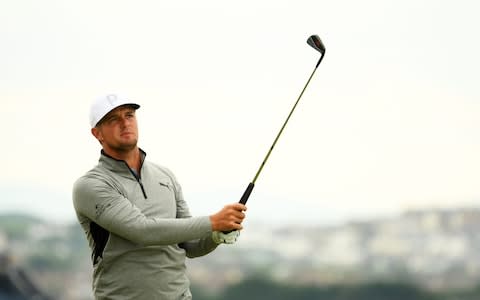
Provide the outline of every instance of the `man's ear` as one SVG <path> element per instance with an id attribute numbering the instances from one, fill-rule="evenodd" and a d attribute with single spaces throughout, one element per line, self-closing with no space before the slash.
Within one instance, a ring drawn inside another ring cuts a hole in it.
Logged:
<path id="1" fill-rule="evenodd" d="M 100 129 L 99 131 L 98 128 L 95 127 L 91 129 L 91 132 L 94 137 L 101 143 L 102 143 L 103 139 Z"/>

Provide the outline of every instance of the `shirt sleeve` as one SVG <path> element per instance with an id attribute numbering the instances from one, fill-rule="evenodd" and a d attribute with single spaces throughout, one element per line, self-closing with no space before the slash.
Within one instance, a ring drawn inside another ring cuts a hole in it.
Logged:
<path id="1" fill-rule="evenodd" d="M 199 239 L 192 240 L 184 242 L 178 245 L 185 250 L 187 257 L 191 258 L 203 256 L 215 250 L 219 246 L 212 239 L 212 235 L 210 231 L 207 235 Z M 171 179 L 174 185 L 177 209 L 177 218 L 191 218 L 191 214 L 187 203 L 184 198 L 181 186 L 178 182 L 176 178 L 173 174 L 169 169 L 163 168 L 167 173 Z"/>
<path id="2" fill-rule="evenodd" d="M 88 218 L 110 232 L 138 244 L 147 245 L 166 245 L 177 244 L 202 238 L 211 235 L 211 224 L 208 216 L 196 217 L 190 217 L 187 209 L 187 213 L 183 212 L 183 217 L 175 219 L 155 218 L 148 218 L 134 205 L 114 188 L 105 181 L 95 178 L 83 177 L 75 183 L 73 190 L 73 201 L 76 212 Z"/>
<path id="3" fill-rule="evenodd" d="M 187 257 L 192 258 L 198 257 L 206 255 L 216 249 L 219 245 L 215 243 L 212 239 L 211 234 L 209 234 L 209 235 L 203 238 L 195 240 L 184 242 L 179 244 L 179 246 L 185 250 L 186 252 Z"/>

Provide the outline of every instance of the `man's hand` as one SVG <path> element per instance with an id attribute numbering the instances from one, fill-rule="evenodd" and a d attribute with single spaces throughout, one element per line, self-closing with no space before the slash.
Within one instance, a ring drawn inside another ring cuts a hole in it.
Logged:
<path id="1" fill-rule="evenodd" d="M 227 205 L 221 210 L 215 214 L 211 215 L 210 219 L 212 227 L 212 231 L 217 231 L 228 232 L 234 230 L 239 230 L 243 228 L 241 225 L 242 222 L 245 217 L 244 211 L 247 210 L 246 206 L 240 203 L 232 203 L 234 204 Z"/>
<path id="2" fill-rule="evenodd" d="M 224 233 L 219 231 L 213 231 L 212 234 L 212 238 L 215 243 L 220 244 L 222 243 L 227 244 L 232 244 L 236 242 L 240 234 L 240 232 L 239 230 L 235 230 L 228 233 Z"/>

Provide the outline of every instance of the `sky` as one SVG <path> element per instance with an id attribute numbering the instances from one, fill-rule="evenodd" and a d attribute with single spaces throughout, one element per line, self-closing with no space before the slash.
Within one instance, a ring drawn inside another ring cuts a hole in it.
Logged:
<path id="1" fill-rule="evenodd" d="M 0 183 L 0 212 L 27 212 L 58 222 L 75 221 L 70 192 L 74 181 L 95 165 L 99 156 L 100 146 L 90 133 L 88 114 L 90 103 L 98 96 L 114 92 L 134 99 L 143 106 L 137 112 L 140 131 L 139 146 L 147 152 L 147 158 L 172 170 L 180 182 L 194 216 L 212 214 L 228 203 L 237 201 L 254 175 L 320 56 L 305 43 L 310 34 L 319 34 L 326 47 L 326 54 L 260 176 L 248 204 L 248 219 L 274 224 L 326 224 L 398 214 L 411 209 L 478 207 L 480 203 L 480 120 L 480 92 L 478 86 L 480 64 L 479 1 L 410 0 L 272 1 L 139 1 L 3 0 L 0 4 L 0 96 L 3 112 L 0 125 L 3 130 Z"/>

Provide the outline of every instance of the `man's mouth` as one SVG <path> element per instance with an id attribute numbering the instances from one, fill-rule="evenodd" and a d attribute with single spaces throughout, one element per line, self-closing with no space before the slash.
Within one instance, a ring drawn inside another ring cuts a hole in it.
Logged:
<path id="1" fill-rule="evenodd" d="M 132 132 L 124 132 L 120 134 L 122 135 L 120 136 L 126 136 L 135 134 Z"/>

